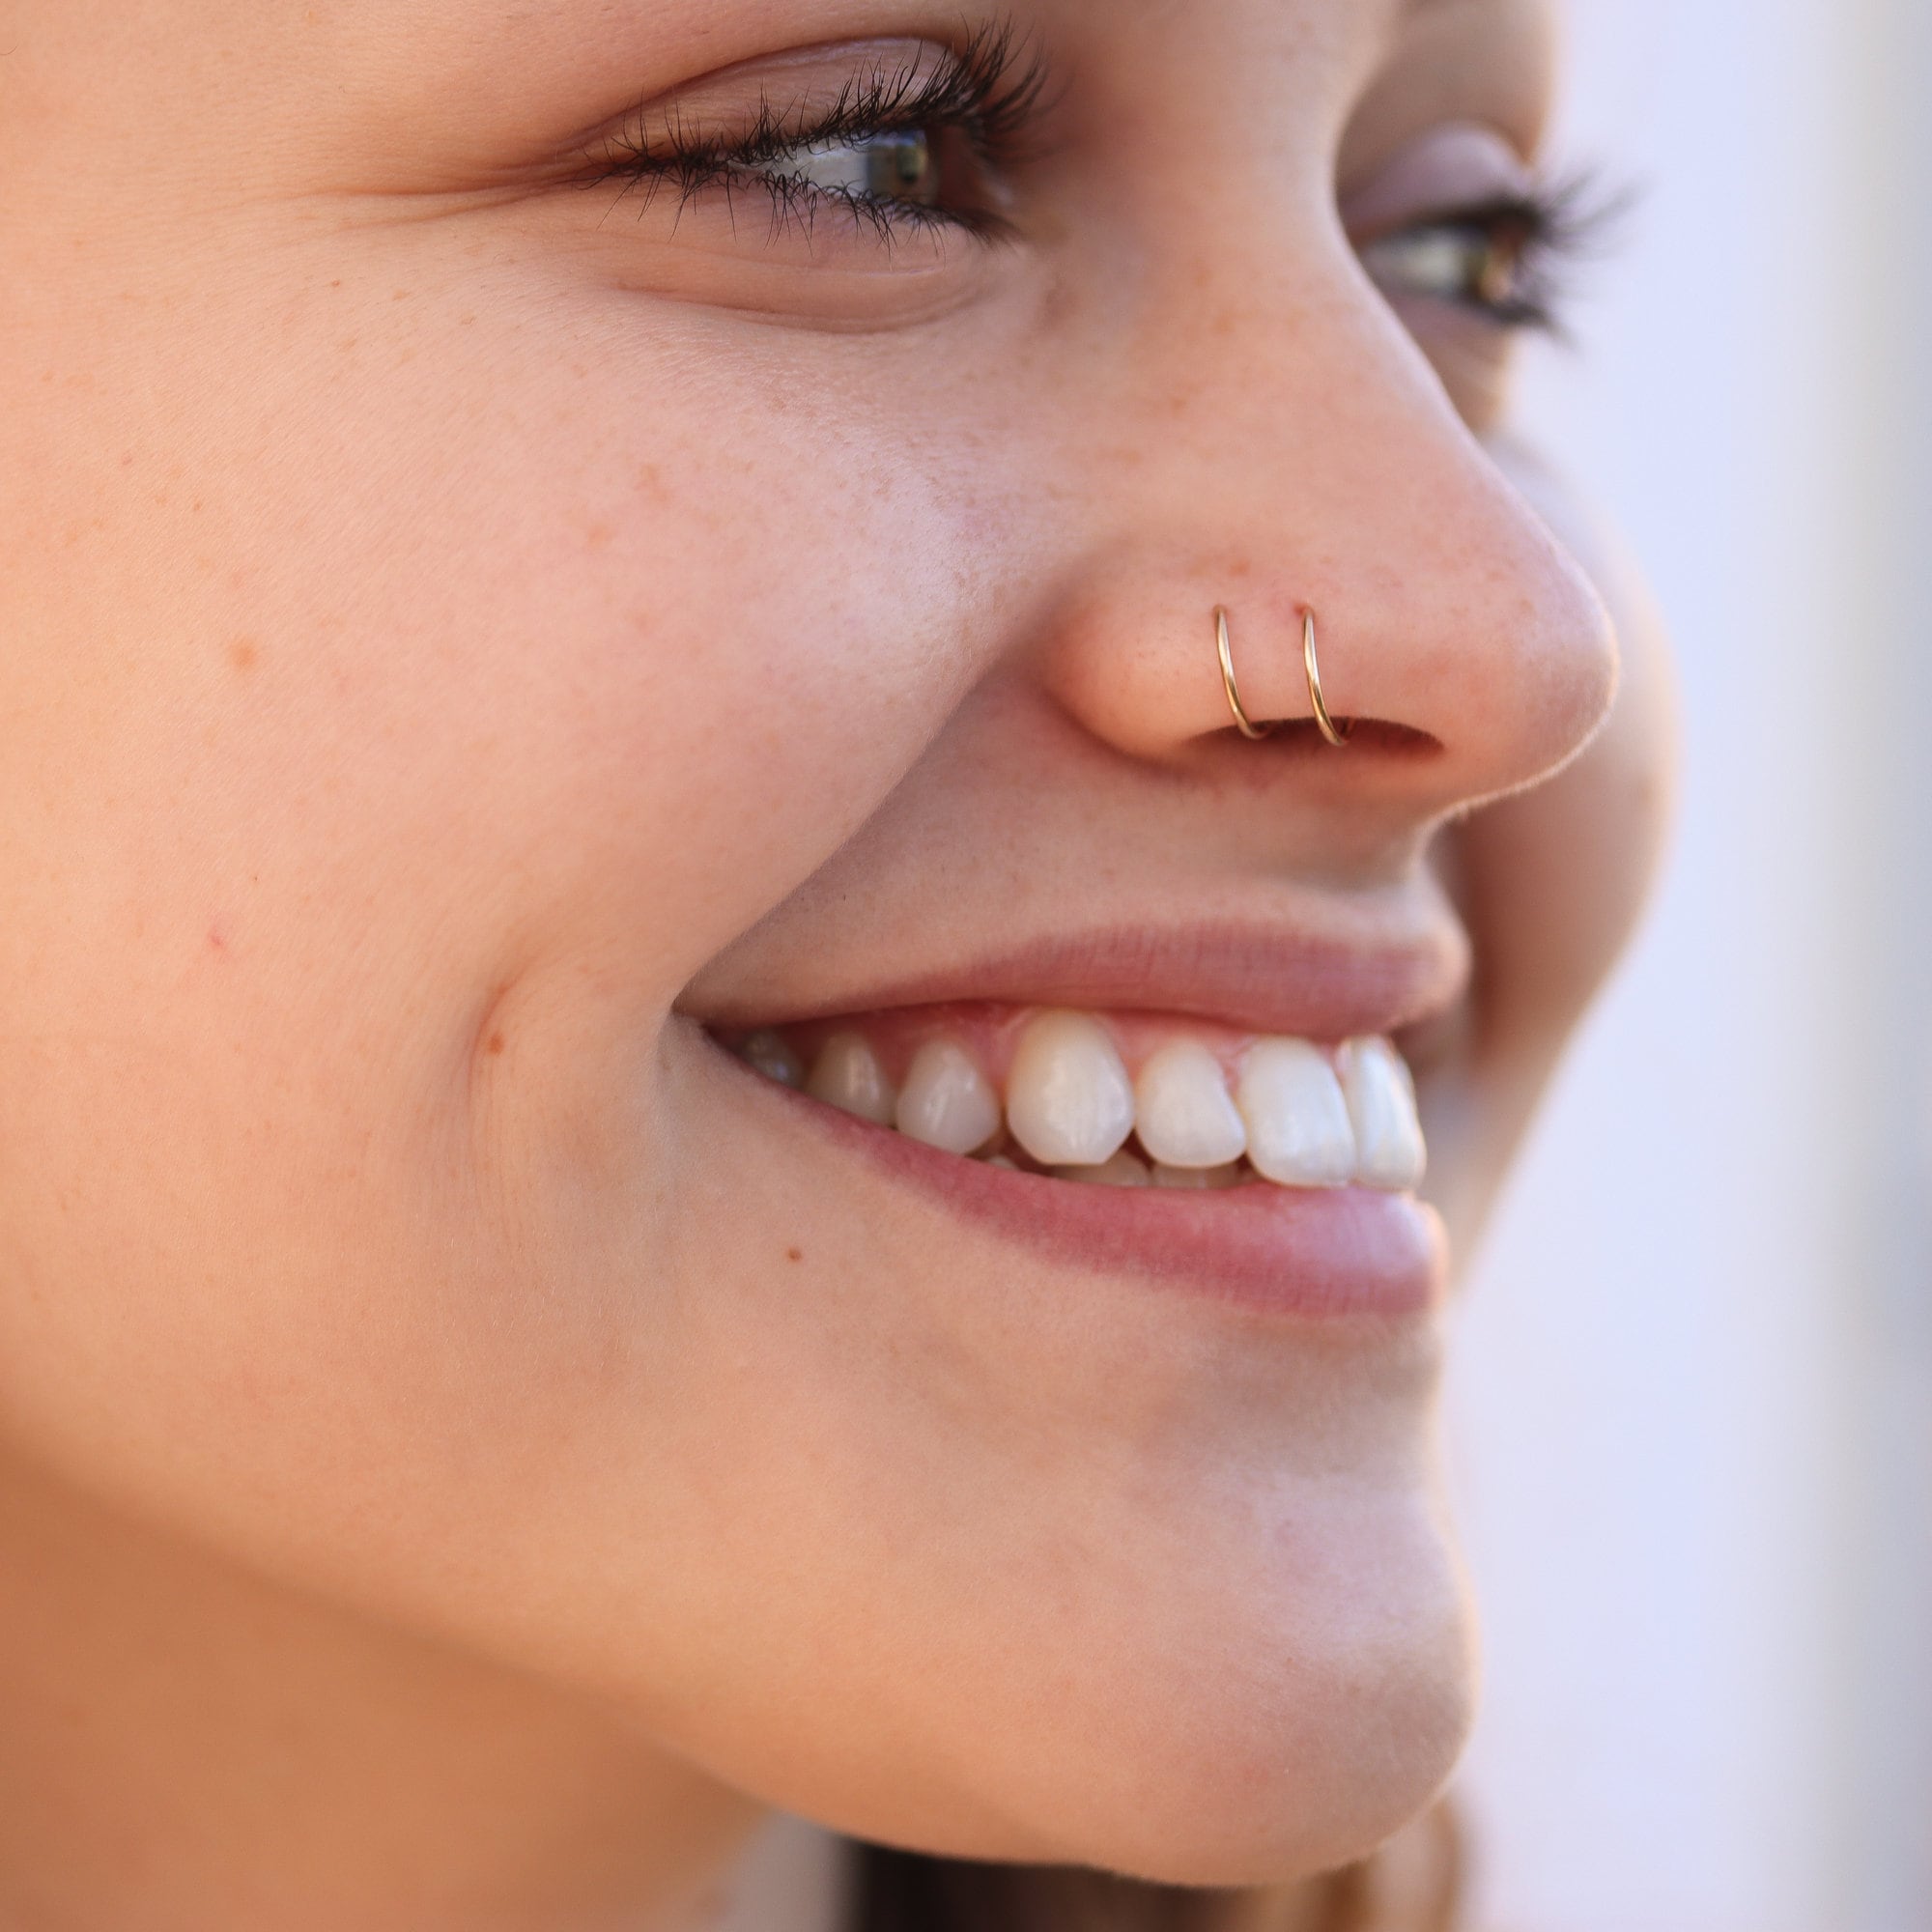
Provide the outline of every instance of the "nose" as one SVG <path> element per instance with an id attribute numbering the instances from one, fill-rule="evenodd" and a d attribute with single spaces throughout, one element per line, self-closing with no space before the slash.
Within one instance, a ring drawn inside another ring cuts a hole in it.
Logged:
<path id="1" fill-rule="evenodd" d="M 1604 606 L 1580 569 L 1459 416 L 1423 353 L 1356 267 L 1339 234 L 1322 240 L 1329 261 L 1316 289 L 1203 270 L 1182 278 L 1189 298 L 1120 330 L 1090 364 L 1111 387 L 1103 435 L 1068 456 L 1110 487 L 1081 494 L 1092 515 L 1061 584 L 1042 670 L 1055 699 L 1097 738 L 1141 760 L 1195 760 L 1211 735 L 1252 759 L 1272 758 L 1411 827 L 1528 784 L 1568 761 L 1605 718 L 1615 684 L 1615 642 Z M 1306 727 L 1253 746 L 1237 737 L 1216 647 L 1215 607 L 1225 607 L 1239 699 L 1253 721 L 1312 720 L 1301 613 L 1315 612 L 1321 689 L 1330 714 L 1354 724 L 1347 749 L 1328 752 Z"/>

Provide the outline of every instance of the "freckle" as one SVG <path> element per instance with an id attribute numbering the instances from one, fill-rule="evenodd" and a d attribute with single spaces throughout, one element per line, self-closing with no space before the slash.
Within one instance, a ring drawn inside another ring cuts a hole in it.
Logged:
<path id="1" fill-rule="evenodd" d="M 409 298 L 412 292 L 406 289 L 393 291 L 391 300 L 398 302 Z"/>
<path id="2" fill-rule="evenodd" d="M 191 504 L 191 513 L 198 514 L 203 510 L 204 503 L 202 498 L 196 497 Z"/>
<path id="3" fill-rule="evenodd" d="M 587 526 L 584 534 L 586 547 L 593 552 L 607 548 L 615 535 L 614 527 L 607 522 L 597 521 Z"/>
<path id="4" fill-rule="evenodd" d="M 504 1036 L 499 1032 L 491 1034 L 486 1045 L 487 1052 L 492 1055 L 499 1055 L 504 1051 L 505 1045 Z"/>
<path id="5" fill-rule="evenodd" d="M 121 467 L 125 469 L 132 466 L 135 460 L 134 452 L 124 452 L 121 461 Z"/>
<path id="6" fill-rule="evenodd" d="M 358 337 L 352 335 L 338 339 L 334 346 L 339 353 L 346 355 L 354 351 L 356 346 Z"/>
<path id="7" fill-rule="evenodd" d="M 245 672 L 253 668 L 259 661 L 259 646 L 252 639 L 244 637 L 237 639 L 231 646 L 229 654 L 231 663 L 237 670 Z"/>
<path id="8" fill-rule="evenodd" d="M 332 289 L 338 289 L 342 287 L 342 282 L 339 278 L 331 281 L 329 285 Z"/>
<path id="9" fill-rule="evenodd" d="M 796 1263 L 803 1260 L 802 1250 L 794 1247 L 787 1249 L 787 1260 Z"/>

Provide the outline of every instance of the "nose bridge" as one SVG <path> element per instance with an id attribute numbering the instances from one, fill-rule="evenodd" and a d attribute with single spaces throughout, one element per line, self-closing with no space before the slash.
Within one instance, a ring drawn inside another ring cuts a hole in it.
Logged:
<path id="1" fill-rule="evenodd" d="M 1420 350 L 1357 270 L 1339 236 L 1322 238 L 1327 267 L 1293 275 L 1208 271 L 1173 279 L 1189 293 L 1141 316 L 1114 342 L 1104 427 L 1079 460 L 1110 485 L 1094 494 L 1095 552 L 1108 557 L 1069 639 L 1069 688 L 1078 703 L 1083 672 L 1112 679 L 1099 729 L 1148 754 L 1231 722 L 1206 622 L 1213 604 L 1229 608 L 1243 708 L 1264 720 L 1306 718 L 1312 711 L 1300 648 L 1302 610 L 1317 613 L 1322 696 L 1335 716 L 1397 725 L 1435 748 L 1427 761 L 1407 760 L 1403 782 L 1425 809 L 1445 810 L 1520 786 L 1565 762 L 1602 721 L 1614 680 L 1614 648 L 1602 604 L 1576 563 L 1459 417 Z"/>

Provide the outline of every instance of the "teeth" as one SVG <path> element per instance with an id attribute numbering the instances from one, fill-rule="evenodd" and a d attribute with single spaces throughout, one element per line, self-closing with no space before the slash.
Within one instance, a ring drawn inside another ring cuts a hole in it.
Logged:
<path id="1" fill-rule="evenodd" d="M 1157 1048 L 1131 1080 L 1107 1027 L 1084 1013 L 1050 1010 L 1026 1022 L 1012 1056 L 1005 1108 L 981 1066 L 959 1039 L 938 1036 L 920 1044 L 898 1093 L 871 1043 L 856 1030 L 826 1037 L 809 1070 L 781 1033 L 764 1028 L 746 1037 L 735 1051 L 764 1075 L 853 1115 L 948 1151 L 1091 1184 L 1207 1190 L 1238 1186 L 1257 1177 L 1292 1188 L 1332 1188 L 1355 1183 L 1396 1193 L 1420 1186 L 1427 1159 L 1412 1078 L 1404 1060 L 1385 1039 L 1359 1037 L 1333 1050 L 1281 1036 L 1256 1039 L 1245 1051 L 1232 1096 L 1220 1059 L 1197 1038 L 1176 1038 Z"/>
<path id="2" fill-rule="evenodd" d="M 1130 1153 L 1122 1151 L 1101 1164 L 1055 1166 L 1050 1171 L 1056 1179 L 1119 1187 L 1144 1187 L 1150 1184 L 1150 1171 L 1147 1165 Z"/>
<path id="3" fill-rule="evenodd" d="M 961 1154 L 970 1153 L 993 1138 L 1001 1124 L 999 1098 L 977 1064 L 957 1043 L 944 1039 L 929 1039 L 918 1049 L 895 1109 L 897 1130 L 937 1149 Z"/>
<path id="4" fill-rule="evenodd" d="M 1304 1040 L 1265 1037 L 1251 1047 L 1242 1065 L 1236 1100 L 1247 1128 L 1249 1161 L 1264 1178 L 1283 1185 L 1315 1187 L 1346 1185 L 1354 1177 L 1356 1150 L 1349 1110 L 1338 1076 L 1322 1054 Z"/>
<path id="5" fill-rule="evenodd" d="M 1160 1188 L 1194 1190 L 1214 1190 L 1242 1184 L 1243 1169 L 1240 1163 L 1235 1162 L 1222 1166 L 1201 1169 L 1155 1165 L 1151 1173 L 1151 1185 Z"/>
<path id="6" fill-rule="evenodd" d="M 778 1033 L 762 1029 L 748 1037 L 738 1048 L 739 1056 L 757 1071 L 784 1086 L 796 1088 L 803 1084 L 804 1066 L 799 1057 Z"/>
<path id="7" fill-rule="evenodd" d="M 1158 1163 L 1178 1169 L 1212 1169 L 1236 1161 L 1247 1148 L 1245 1125 L 1228 1092 L 1220 1064 L 1207 1048 L 1196 1041 L 1178 1041 L 1157 1051 L 1144 1065 L 1135 1086 L 1138 1138 L 1143 1149 Z"/>
<path id="8" fill-rule="evenodd" d="M 840 1033 L 826 1040 L 814 1063 L 805 1090 L 813 1097 L 878 1125 L 894 1124 L 898 1099 L 878 1059 L 868 1044 L 856 1034 Z"/>
<path id="9" fill-rule="evenodd" d="M 1349 1041 L 1339 1054 L 1343 1086 L 1357 1146 L 1356 1179 L 1374 1188 L 1400 1191 L 1415 1188 L 1423 1178 L 1426 1155 L 1411 1076 L 1406 1064 L 1387 1042 L 1374 1037 Z"/>
<path id="10" fill-rule="evenodd" d="M 1099 1168 L 1118 1152 L 1135 1126 L 1135 1092 L 1110 1036 L 1096 1021 L 1077 1013 L 1049 1012 L 1031 1021 L 1016 1047 L 1008 1082 L 1007 1120 L 1013 1136 L 1034 1159 L 1048 1167 Z"/>

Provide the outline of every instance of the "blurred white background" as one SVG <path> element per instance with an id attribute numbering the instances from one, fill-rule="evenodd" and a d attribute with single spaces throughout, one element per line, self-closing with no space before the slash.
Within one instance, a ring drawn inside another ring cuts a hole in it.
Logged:
<path id="1" fill-rule="evenodd" d="M 1932 1932 L 1932 8 L 1923 0 L 1576 0 L 1564 157 L 1604 160 L 1642 191 L 1620 251 L 1586 285 L 1576 352 L 1539 352 L 1528 387 L 1529 426 L 1610 508 L 1647 566 L 1680 646 L 1686 720 L 1685 803 L 1677 844 L 1655 918 L 1567 1069 L 1472 1282 L 1450 1405 L 1458 1486 L 1489 1634 L 1488 1705 L 1464 1780 L 1481 1870 L 1478 1932 Z"/>

